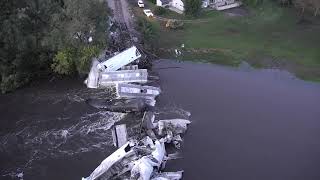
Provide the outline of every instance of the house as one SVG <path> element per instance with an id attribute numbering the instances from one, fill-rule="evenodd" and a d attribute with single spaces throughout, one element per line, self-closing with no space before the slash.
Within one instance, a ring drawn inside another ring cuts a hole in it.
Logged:
<path id="1" fill-rule="evenodd" d="M 170 0 L 156 0 L 156 5 L 159 6 L 164 7 L 168 7 L 170 2 Z"/>
<path id="2" fill-rule="evenodd" d="M 223 10 L 231 8 L 240 6 L 241 4 L 241 2 L 237 0 L 202 0 L 202 8 L 207 8 L 209 7 L 218 10 Z M 184 9 L 184 0 L 156 0 L 156 4 L 157 6 L 166 7 L 170 9 L 179 13 L 183 13 Z"/>
<path id="3" fill-rule="evenodd" d="M 184 10 L 184 4 L 183 0 L 156 0 L 156 5 L 158 6 L 165 7 L 169 8 L 169 9 L 177 12 L 178 13 L 182 14 Z"/>
<path id="4" fill-rule="evenodd" d="M 223 10 L 232 8 L 240 6 L 242 3 L 240 1 L 236 0 L 203 0 L 202 3 L 202 7 L 205 8 L 210 7 L 217 10 Z"/>

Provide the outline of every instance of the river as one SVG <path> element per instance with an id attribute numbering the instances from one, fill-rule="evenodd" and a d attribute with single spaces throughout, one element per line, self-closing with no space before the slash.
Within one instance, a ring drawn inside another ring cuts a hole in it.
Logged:
<path id="1" fill-rule="evenodd" d="M 183 159 L 174 161 L 168 163 L 168 170 L 185 170 L 184 179 L 257 179 L 261 180 L 266 179 L 320 179 L 320 140 L 320 84 L 299 80 L 285 71 L 273 70 L 255 70 L 245 65 L 240 68 L 236 68 L 196 63 L 163 60 L 155 62 L 154 69 L 160 76 L 160 84 L 163 92 L 158 99 L 157 109 L 162 117 L 175 115 L 182 117 L 187 115 L 186 110 L 190 111 L 192 123 L 187 131 L 182 149 Z M 106 91 L 86 89 L 80 80 L 55 80 L 51 82 L 44 82 L 21 89 L 13 93 L 5 95 L 0 95 L 0 111 L 1 115 L 0 128 L 0 179 L 21 179 L 23 173 L 23 180 L 58 179 L 76 180 L 88 175 L 102 160 L 116 149 L 112 146 L 110 127 L 115 123 L 123 118 L 138 122 L 140 117 L 123 114 L 100 111 L 90 107 L 85 103 L 85 99 L 91 97 L 110 97 L 110 92 Z M 134 134 L 133 130 L 129 130 L 129 134 Z"/>

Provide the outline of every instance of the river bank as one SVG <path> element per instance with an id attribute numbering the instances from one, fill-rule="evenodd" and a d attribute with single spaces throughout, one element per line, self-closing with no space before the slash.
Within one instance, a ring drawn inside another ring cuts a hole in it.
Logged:
<path id="1" fill-rule="evenodd" d="M 153 42 L 157 48 L 156 54 L 163 58 L 177 58 L 182 60 L 207 62 L 215 64 L 220 64 L 232 66 L 238 66 L 243 60 L 257 68 L 273 68 L 286 70 L 293 73 L 298 77 L 305 80 L 318 81 L 320 80 L 319 44 L 320 40 L 318 34 L 320 31 L 320 18 L 306 13 L 302 19 L 301 16 L 294 7 L 281 7 L 276 2 L 266 1 L 255 7 L 243 5 L 242 7 L 223 11 L 214 11 L 210 10 L 204 11 L 196 18 L 191 18 L 166 10 L 164 14 L 159 15 L 154 18 L 146 18 L 151 23 L 156 34 L 158 35 Z M 164 27 L 168 18 L 181 20 L 185 24 L 182 28 L 175 30 Z M 133 7 L 136 16 L 144 18 L 145 16 L 138 7 Z M 153 3 L 147 2 L 147 7 L 153 10 L 157 7 Z M 174 49 L 180 50 L 182 54 L 177 56 Z"/>

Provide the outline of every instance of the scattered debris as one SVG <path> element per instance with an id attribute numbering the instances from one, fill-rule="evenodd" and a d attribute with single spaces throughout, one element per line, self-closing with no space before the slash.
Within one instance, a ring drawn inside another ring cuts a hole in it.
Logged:
<path id="1" fill-rule="evenodd" d="M 21 172 L 16 175 L 18 179 L 19 178 L 21 180 L 23 180 L 24 173 L 22 172 Z"/>
<path id="2" fill-rule="evenodd" d="M 90 36 L 88 39 L 88 41 L 90 44 L 93 40 L 94 39 Z"/>
<path id="3" fill-rule="evenodd" d="M 132 84 L 119 83 L 116 87 L 117 89 L 117 93 L 118 97 L 124 98 L 122 97 L 129 98 L 133 98 L 137 97 L 142 98 L 153 99 L 159 95 L 161 91 L 160 88 L 155 87 L 151 86 L 144 86 Z"/>
<path id="4" fill-rule="evenodd" d="M 152 109 L 152 108 L 155 104 L 155 100 L 151 99 L 139 98 L 123 99 L 90 99 L 86 100 L 87 104 L 88 104 L 98 109 L 103 109 L 108 111 L 117 112 L 125 112 L 123 113 L 130 112 L 141 112 Z"/>
<path id="5" fill-rule="evenodd" d="M 162 138 L 158 140 L 153 140 L 147 136 L 139 141 L 135 140 L 131 140 L 127 142 L 112 154 L 104 160 L 101 163 L 91 174 L 88 178 L 82 178 L 82 180 L 109 179 L 116 179 L 122 177 L 121 179 L 135 179 L 139 180 L 162 179 L 181 179 L 183 171 L 171 172 L 159 172 L 165 166 L 163 165 L 167 160 L 177 158 L 176 154 L 171 157 L 167 156 L 166 155 L 165 143 L 167 143 L 167 138 Z"/>
<path id="6" fill-rule="evenodd" d="M 165 24 L 166 28 L 175 29 L 179 29 L 183 28 L 184 24 L 183 22 L 175 19 L 169 19 L 166 24 L 166 26 Z"/>
<path id="7" fill-rule="evenodd" d="M 127 137 L 128 137 L 127 133 L 126 124 L 122 124 L 120 125 L 116 125 L 112 130 L 112 136 L 113 138 L 114 146 L 119 148 L 120 147 L 124 145 L 127 141 Z"/>
<path id="8" fill-rule="evenodd" d="M 119 166 L 124 165 L 128 165 L 129 162 L 123 161 L 122 163 L 118 163 L 121 161 L 125 158 L 129 159 L 132 155 L 133 156 L 135 157 L 135 153 L 133 148 L 136 144 L 137 143 L 133 141 L 129 141 L 101 162 L 101 164 L 91 173 L 89 177 L 85 178 L 82 178 L 82 180 L 94 180 L 101 177 L 102 176 L 106 179 L 110 178 L 118 174 L 119 170 Z"/>
<path id="9" fill-rule="evenodd" d="M 176 57 L 181 56 L 182 52 L 178 49 L 175 49 L 175 53 Z"/>
<path id="10" fill-rule="evenodd" d="M 166 158 L 166 160 L 174 160 L 182 158 L 180 154 L 177 152 L 176 153 L 168 154 Z"/>
<path id="11" fill-rule="evenodd" d="M 167 172 L 155 173 L 155 175 L 150 179 L 153 180 L 178 180 L 182 179 L 182 176 L 184 171 L 179 171 L 175 172 Z"/>
<path id="12" fill-rule="evenodd" d="M 166 144 L 172 143 L 177 149 L 181 148 L 182 139 L 181 135 L 187 131 L 187 125 L 191 123 L 189 120 L 181 119 L 156 120 L 154 109 L 156 98 L 161 92 L 160 88 L 151 86 L 142 86 L 141 84 L 147 83 L 151 79 L 158 79 L 155 77 L 148 77 L 148 73 L 147 69 L 141 69 L 141 62 L 147 67 L 149 62 L 146 59 L 138 60 L 142 56 L 136 46 L 132 47 L 119 53 L 119 49 L 115 52 L 111 50 L 106 50 L 104 56 L 107 60 L 101 61 L 101 58 L 93 60 L 92 67 L 85 83 L 88 88 L 109 88 L 116 91 L 116 99 L 90 99 L 86 100 L 87 104 L 99 109 L 103 109 L 108 111 L 128 113 L 133 112 L 144 112 L 141 124 L 137 126 L 140 130 L 137 136 L 129 137 L 127 131 L 126 124 L 116 125 L 112 128 L 112 134 L 114 145 L 119 148 L 102 162 L 87 178 L 82 178 L 82 180 L 108 179 L 155 180 L 178 180 L 182 178 L 183 171 L 171 172 L 163 172 L 165 165 L 168 160 L 173 160 L 182 157 L 177 153 L 167 155 L 166 150 Z M 115 41 L 117 34 L 116 30 L 111 34 Z M 181 51 L 176 50 L 176 55 L 181 55 Z"/>
<path id="13" fill-rule="evenodd" d="M 95 57 L 92 61 L 92 65 L 90 71 L 88 75 L 88 77 L 85 81 L 84 83 L 86 84 L 88 88 L 98 88 L 99 75 L 99 71 L 97 67 L 97 66 L 99 63 L 97 59 Z"/>
<path id="14" fill-rule="evenodd" d="M 158 130 L 157 132 L 159 136 L 167 138 L 167 143 L 171 143 L 178 149 L 180 149 L 182 141 L 181 134 L 185 133 L 185 132 L 187 129 L 187 125 L 191 123 L 191 121 L 183 119 L 172 119 L 168 120 L 159 120 L 157 124 Z"/>
<path id="15" fill-rule="evenodd" d="M 155 118 L 155 117 L 154 113 L 150 111 L 146 111 L 143 116 L 142 121 L 142 127 L 146 129 L 154 129 L 156 126 L 154 122 Z"/>

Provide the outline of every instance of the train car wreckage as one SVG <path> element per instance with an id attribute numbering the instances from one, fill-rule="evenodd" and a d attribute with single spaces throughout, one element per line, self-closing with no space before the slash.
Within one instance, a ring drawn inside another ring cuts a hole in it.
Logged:
<path id="1" fill-rule="evenodd" d="M 101 162 L 101 164 L 93 171 L 89 177 L 82 179 L 84 180 L 107 179 L 127 179 L 125 178 L 144 180 L 154 179 L 169 180 L 177 180 L 182 178 L 183 171 L 173 172 L 162 172 L 165 167 L 166 161 L 180 158 L 177 153 L 167 155 L 166 151 L 165 144 L 173 143 L 177 147 L 174 139 L 172 135 L 180 136 L 181 142 L 182 140 L 180 135 L 186 131 L 187 125 L 191 123 L 189 120 L 177 119 L 172 119 L 170 120 L 159 120 L 151 130 L 156 132 L 156 137 L 151 138 L 147 135 L 139 141 L 135 139 L 130 140 L 123 145 L 111 155 Z"/>
<path id="2" fill-rule="evenodd" d="M 129 65 L 142 56 L 135 46 L 126 50 L 103 62 L 97 60 L 93 60 L 92 67 L 85 83 L 88 88 L 104 88 L 112 86 L 116 88 L 117 99 L 88 99 L 86 102 L 93 107 L 109 111 L 129 113 L 130 112 L 145 112 L 141 121 L 141 132 L 140 136 L 133 138 L 128 137 L 125 124 L 115 125 L 112 129 L 112 134 L 114 145 L 119 148 L 104 160 L 101 163 L 90 175 L 82 180 L 110 179 L 163 180 L 177 180 L 182 179 L 183 171 L 171 172 L 164 172 L 165 165 L 168 160 L 172 160 L 180 158 L 179 153 L 167 154 L 166 149 L 166 144 L 172 144 L 177 149 L 181 149 L 182 135 L 187 131 L 187 126 L 192 121 L 185 119 L 173 119 L 157 120 L 155 116 L 154 109 L 156 98 L 161 92 L 160 88 L 151 86 L 142 86 L 141 83 L 147 83 L 147 70 L 143 69 L 139 69 L 137 65 Z"/>

